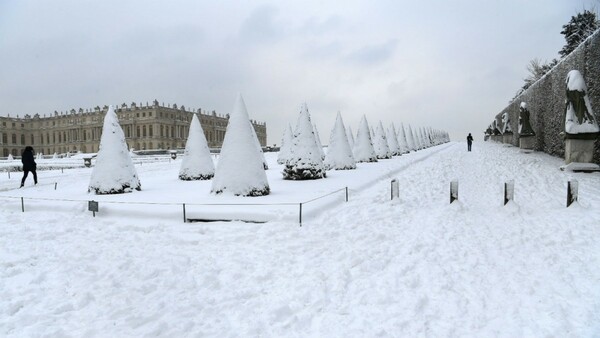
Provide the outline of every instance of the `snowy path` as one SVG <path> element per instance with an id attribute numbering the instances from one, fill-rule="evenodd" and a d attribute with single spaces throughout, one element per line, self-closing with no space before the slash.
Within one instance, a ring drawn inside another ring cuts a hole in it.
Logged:
<path id="1" fill-rule="evenodd" d="M 561 161 L 543 154 L 519 154 L 516 148 L 477 142 L 469 154 L 460 143 L 437 149 L 431 156 L 406 157 L 405 162 L 381 162 L 381 166 L 395 165 L 402 193 L 399 201 L 389 202 L 389 178 L 360 185 L 371 186 L 351 196 L 350 201 L 320 215 L 300 228 L 293 222 L 184 224 L 177 220 L 109 217 L 92 220 L 78 207 L 61 212 L 31 213 L 0 209 L 0 336 L 147 336 L 316 336 L 325 337 L 372 336 L 566 336 L 591 337 L 600 334 L 600 174 L 575 174 L 558 171 Z M 566 183 L 571 177 L 580 180 L 580 203 L 565 209 Z M 515 202 L 502 207 L 503 182 L 515 179 Z M 459 179 L 459 203 L 448 205 L 448 190 L 451 179 Z"/>

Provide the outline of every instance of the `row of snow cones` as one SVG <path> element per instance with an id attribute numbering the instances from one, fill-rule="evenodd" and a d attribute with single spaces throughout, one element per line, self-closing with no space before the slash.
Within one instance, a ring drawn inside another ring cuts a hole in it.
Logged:
<path id="1" fill-rule="evenodd" d="M 288 125 L 277 162 L 284 165 L 283 178 L 294 180 L 317 179 L 326 178 L 326 170 L 337 170 L 356 169 L 356 162 L 375 162 L 379 159 L 388 158 L 449 141 L 447 133 L 424 128 L 414 133 L 410 127 L 406 133 L 402 126 L 399 132 L 392 126 L 385 132 L 381 123 L 376 131 L 370 131 L 366 118 L 363 116 L 355 141 L 351 132 L 347 134 L 340 113 L 332 132 L 326 156 L 311 122 L 307 104 L 303 104 L 294 133 Z M 268 195 L 270 190 L 265 171 L 268 168 L 259 142 L 249 117 L 243 98 L 239 94 L 229 119 L 217 167 L 214 166 L 204 132 L 196 115 L 192 118 L 184 154 L 179 173 L 179 180 L 212 180 L 211 192 L 215 194 L 225 193 L 240 196 L 259 196 Z M 127 148 L 125 138 L 112 105 L 105 116 L 98 155 L 91 176 L 88 191 L 98 194 L 117 194 L 141 189 L 141 184 Z"/>

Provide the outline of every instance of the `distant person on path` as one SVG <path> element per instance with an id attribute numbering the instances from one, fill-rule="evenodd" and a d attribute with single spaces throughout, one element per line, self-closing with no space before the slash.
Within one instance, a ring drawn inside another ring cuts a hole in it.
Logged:
<path id="1" fill-rule="evenodd" d="M 471 149 L 473 140 L 473 138 L 470 132 L 467 137 L 468 152 L 469 151 L 470 153 Z"/>
<path id="2" fill-rule="evenodd" d="M 21 160 L 23 164 L 23 170 L 24 174 L 21 183 L 20 187 L 23 187 L 29 172 L 33 173 L 34 184 L 38 184 L 36 169 L 36 163 L 34 159 L 33 150 L 32 146 L 27 146 L 23 152 Z"/>

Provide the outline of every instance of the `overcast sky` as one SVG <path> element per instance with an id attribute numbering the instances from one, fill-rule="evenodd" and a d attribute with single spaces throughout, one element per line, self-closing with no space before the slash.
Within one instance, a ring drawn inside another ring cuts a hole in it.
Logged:
<path id="1" fill-rule="evenodd" d="M 78 0 L 32 1 L 2 0 L 0 4 L 0 115 L 44 114 L 99 105 L 157 101 L 226 113 L 232 109 L 238 92 L 243 94 L 251 119 L 267 122 L 268 142 L 280 144 L 282 131 L 288 123 L 295 125 L 301 102 L 307 102 L 313 120 L 326 145 L 338 111 L 355 132 L 363 113 L 374 127 L 378 122 L 424 126 L 447 130 L 454 140 L 463 139 L 469 131 L 479 140 L 495 114 L 502 110 L 523 83 L 528 62 L 535 57 L 545 60 L 555 58 L 563 45 L 562 27 L 576 12 L 600 6 L 600 0 L 539 0 L 321 1 L 132 1 L 116 0 L 86 1 Z"/>

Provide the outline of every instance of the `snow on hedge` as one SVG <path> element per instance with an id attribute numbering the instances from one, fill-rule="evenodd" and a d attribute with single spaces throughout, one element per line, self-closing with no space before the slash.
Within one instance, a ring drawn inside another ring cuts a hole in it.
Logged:
<path id="1" fill-rule="evenodd" d="M 335 124 L 331 132 L 328 150 L 324 163 L 325 167 L 329 170 L 332 169 L 339 170 L 356 169 L 356 164 L 348 140 L 342 118 L 340 113 L 338 111 Z"/>
<path id="2" fill-rule="evenodd" d="M 354 143 L 355 143 L 353 132 L 350 126 L 348 126 L 347 129 L 347 133 L 346 133 L 348 138 L 348 142 L 351 149 L 355 148 L 354 147 Z"/>
<path id="3" fill-rule="evenodd" d="M 385 130 L 381 121 L 380 120 L 375 133 L 374 142 L 373 142 L 376 154 L 378 159 L 388 159 L 392 157 L 387 140 L 386 134 Z"/>
<path id="4" fill-rule="evenodd" d="M 325 158 L 325 151 L 324 153 L 322 142 L 321 142 L 317 127 L 316 128 L 316 124 L 313 124 L 314 131 L 316 143 L 317 143 L 318 150 L 319 150 L 321 155 L 321 159 L 324 160 Z"/>
<path id="5" fill-rule="evenodd" d="M 318 179 L 326 177 L 326 172 L 321 155 L 321 151 L 319 151 L 313 127 L 311 123 L 310 116 L 306 103 L 304 103 L 301 108 L 296 127 L 293 137 L 292 146 L 290 150 L 290 157 L 286 162 L 282 173 L 284 179 L 297 180 Z"/>
<path id="6" fill-rule="evenodd" d="M 402 154 L 405 154 L 410 152 L 410 148 L 409 148 L 406 135 L 403 124 L 401 123 L 398 133 L 398 140 L 400 149 Z"/>
<path id="7" fill-rule="evenodd" d="M 366 117 L 363 115 L 362 119 L 361 119 L 357 133 L 353 150 L 353 154 L 356 162 L 377 162 L 377 158 L 371 137 L 370 130 Z"/>
<path id="8" fill-rule="evenodd" d="M 204 180 L 211 179 L 214 175 L 215 169 L 205 135 L 198 118 L 195 113 L 190 124 L 188 138 L 186 142 L 186 146 L 179 173 L 179 179 L 184 180 Z"/>
<path id="9" fill-rule="evenodd" d="M 112 106 L 110 106 L 105 116 L 99 148 L 96 159 L 96 162 L 91 174 L 88 191 L 98 194 L 116 194 L 133 191 L 131 189 L 141 190 L 141 185 L 137 173 L 130 156 L 124 134 Z"/>
<path id="10" fill-rule="evenodd" d="M 292 141 L 293 135 L 293 134 L 291 126 L 288 124 L 287 128 L 284 131 L 278 156 L 277 161 L 278 164 L 285 164 L 290 155 L 290 148 L 292 144 L 293 140 Z"/>
<path id="11" fill-rule="evenodd" d="M 401 155 L 401 152 L 398 141 L 395 127 L 393 123 L 392 123 L 390 127 L 387 128 L 386 134 L 390 151 L 392 155 L 393 156 L 397 156 Z"/>
<path id="12" fill-rule="evenodd" d="M 217 194 L 225 193 L 237 196 L 257 196 L 268 195 L 270 190 L 263 164 L 263 159 L 256 146 L 256 137 L 252 127 L 244 101 L 240 93 L 237 99 L 229 119 L 214 178 L 213 179 L 211 192 Z"/>

